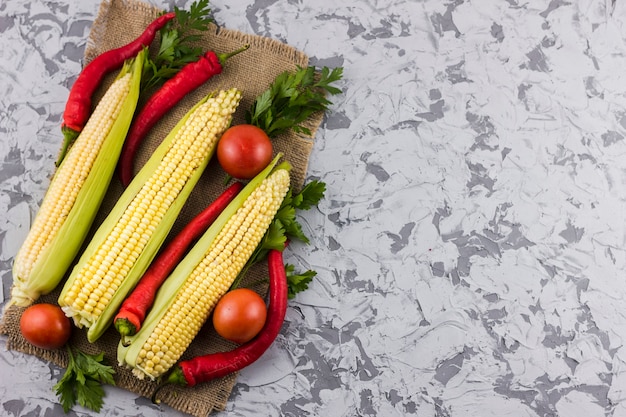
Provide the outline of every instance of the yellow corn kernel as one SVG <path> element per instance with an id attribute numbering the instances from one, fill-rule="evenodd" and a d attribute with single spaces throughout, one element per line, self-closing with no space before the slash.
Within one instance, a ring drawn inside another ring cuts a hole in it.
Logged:
<path id="1" fill-rule="evenodd" d="M 14 282 L 10 305 L 28 306 L 42 295 L 53 290 L 63 278 L 79 250 L 99 207 L 114 171 L 117 160 L 137 102 L 144 51 L 136 59 L 127 62 L 117 78 L 103 96 L 83 129 L 54 175 L 30 230 L 14 261 L 13 270 Z"/>
<path id="2" fill-rule="evenodd" d="M 207 100 L 195 108 L 186 121 L 176 132 L 163 155 L 157 153 L 153 169 L 141 171 L 126 191 L 130 193 L 127 198 L 122 197 L 109 216 L 115 221 L 103 223 L 68 280 L 59 298 L 59 303 L 67 315 L 73 318 L 76 325 L 89 327 L 88 339 L 93 342 L 103 333 L 124 298 L 144 272 L 172 225 L 190 191 L 206 166 L 221 133 L 229 126 L 231 117 L 239 102 L 241 94 L 237 89 L 231 89 Z M 139 257 L 144 257 L 147 261 L 138 266 Z M 211 120 L 214 114 L 222 114 L 215 120 Z"/>
<path id="3" fill-rule="evenodd" d="M 278 169 L 269 176 L 257 187 L 225 225 L 212 243 L 204 257 L 196 266 L 177 292 L 169 306 L 153 326 L 144 326 L 136 336 L 140 340 L 145 337 L 145 341 L 138 351 L 133 373 L 140 378 L 147 376 L 154 379 L 166 372 L 176 363 L 194 338 L 208 317 L 220 297 L 226 293 L 262 239 L 279 208 L 289 188 L 289 172 L 284 169 Z M 240 245 L 244 238 L 248 241 L 248 245 Z M 151 332 L 148 336 L 141 332 Z"/>
<path id="4" fill-rule="evenodd" d="M 68 215 L 76 200 L 79 191 L 115 119 L 119 114 L 124 97 L 130 86 L 130 74 L 126 74 L 112 85 L 105 95 L 82 132 L 74 143 L 66 157 L 68 161 L 60 167 L 50 184 L 38 213 L 26 239 L 15 259 L 14 270 L 18 277 L 28 277 L 33 267 L 42 252 L 53 240 L 56 234 Z"/>

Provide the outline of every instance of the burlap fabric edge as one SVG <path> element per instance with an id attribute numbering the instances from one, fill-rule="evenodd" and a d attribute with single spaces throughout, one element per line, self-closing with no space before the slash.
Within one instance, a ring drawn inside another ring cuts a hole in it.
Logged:
<path id="1" fill-rule="evenodd" d="M 216 81 L 212 80 L 203 90 L 192 94 L 164 121 L 155 127 L 147 140 L 151 144 L 140 150 L 138 170 L 158 144 L 158 136 L 167 131 L 192 103 L 209 91 L 228 86 L 230 82 L 243 83 L 248 93 L 239 108 L 248 107 L 255 96 L 268 86 L 270 81 L 280 72 L 308 65 L 308 57 L 296 49 L 277 40 L 223 28 L 213 25 L 210 32 L 200 42 L 203 48 L 224 51 L 244 43 L 250 44 L 250 49 L 243 55 L 232 58 Z M 84 56 L 85 63 L 89 62 L 102 52 L 123 45 L 138 36 L 145 26 L 163 11 L 139 0 L 103 0 L 89 35 Z M 159 400 L 175 409 L 197 417 L 207 416 L 213 411 L 224 410 L 238 375 L 232 375 L 191 388 L 168 386 L 159 391 Z M 84 331 L 75 331 L 69 344 L 89 353 L 105 351 L 108 362 L 116 368 L 116 386 L 149 398 L 158 385 L 154 382 L 137 380 L 128 370 L 120 368 L 115 362 L 116 333 L 111 328 L 103 337 L 104 341 L 91 344 L 87 342 Z M 304 137 L 293 134 L 287 134 L 275 139 L 275 150 L 284 153 L 293 167 L 291 174 L 293 189 L 298 190 L 304 183 L 314 136 L 322 120 L 323 114 L 316 114 L 305 123 L 311 132 L 311 137 Z M 64 349 L 54 351 L 42 350 L 31 345 L 22 338 L 19 329 L 19 321 L 23 308 L 12 307 L 5 310 L 0 323 L 0 333 L 7 335 L 7 349 L 34 355 L 63 367 L 67 367 L 68 355 Z M 218 169 L 214 163 L 209 166 L 197 188 L 181 213 L 179 223 L 172 228 L 171 236 L 175 233 L 206 205 L 207 195 L 214 197 L 223 184 L 223 175 L 217 175 Z M 226 342 L 213 343 L 218 338 L 208 326 L 204 330 L 204 344 L 207 340 L 214 344 L 208 351 L 193 344 L 183 358 L 213 351 L 229 349 L 235 347 Z M 266 265 L 257 265 L 244 280 L 262 295 L 268 290 L 266 284 L 250 284 L 263 281 L 267 274 Z M 112 183 L 96 223 L 105 217 L 121 190 Z M 57 291 L 42 297 L 39 301 L 56 303 Z M 234 123 L 244 122 L 240 111 L 235 117 Z"/>

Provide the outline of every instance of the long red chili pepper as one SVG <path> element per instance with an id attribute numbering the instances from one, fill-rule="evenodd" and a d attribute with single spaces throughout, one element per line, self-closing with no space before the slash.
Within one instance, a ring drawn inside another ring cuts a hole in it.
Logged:
<path id="1" fill-rule="evenodd" d="M 175 12 L 170 12 L 162 15 L 149 24 L 140 36 L 131 42 L 121 47 L 102 53 L 88 64 L 81 72 L 71 88 L 63 115 L 62 129 L 64 136 L 64 141 L 57 165 L 63 158 L 69 146 L 83 128 L 91 112 L 92 97 L 95 91 L 100 85 L 105 75 L 123 65 L 124 61 L 138 54 L 142 48 L 147 47 L 152 43 L 158 31 L 176 16 Z"/>
<path id="2" fill-rule="evenodd" d="M 151 265 L 141 279 L 131 294 L 126 298 L 114 320 L 114 326 L 122 337 L 123 344 L 126 336 L 134 335 L 140 328 L 159 288 L 184 255 L 190 244 L 202 234 L 208 228 L 224 209 L 235 197 L 243 187 L 243 183 L 235 182 L 228 188 L 211 204 L 189 222 L 171 242 Z"/>
<path id="3" fill-rule="evenodd" d="M 240 370 L 256 361 L 270 346 L 274 341 L 279 333 L 285 318 L 288 299 L 288 287 L 282 252 L 274 249 L 269 251 L 268 258 L 270 292 L 268 312 L 265 324 L 260 333 L 252 340 L 230 351 L 214 353 L 196 357 L 190 360 L 180 362 L 168 376 L 164 383 L 171 383 L 190 387 Z"/>
<path id="4" fill-rule="evenodd" d="M 196 61 L 186 65 L 173 77 L 164 83 L 159 90 L 151 96 L 135 118 L 132 124 L 124 144 L 119 164 L 119 175 L 122 185 L 126 188 L 133 178 L 133 168 L 135 155 L 144 138 L 158 120 L 185 96 L 203 84 L 212 77 L 221 73 L 225 60 L 247 49 L 250 45 L 245 46 L 227 54 L 217 54 L 213 51 L 208 51 Z"/>

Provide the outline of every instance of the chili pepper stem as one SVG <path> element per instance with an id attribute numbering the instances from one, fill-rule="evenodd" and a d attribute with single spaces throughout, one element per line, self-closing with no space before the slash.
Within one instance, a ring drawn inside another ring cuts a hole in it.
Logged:
<path id="1" fill-rule="evenodd" d="M 228 53 L 216 54 L 221 65 L 222 64 L 223 65 L 225 61 L 231 57 L 240 53 L 248 49 L 249 49 L 250 45 L 249 44 L 245 44 L 240 48 L 231 52 Z"/>
<path id="2" fill-rule="evenodd" d="M 161 401 L 155 397 L 157 397 L 157 395 L 166 384 L 167 383 L 162 383 L 157 387 L 151 397 L 151 402 L 154 404 L 160 404 Z"/>
<path id="3" fill-rule="evenodd" d="M 79 132 L 71 128 L 64 126 L 62 129 L 63 137 L 64 135 L 62 148 L 55 164 L 56 167 L 59 167 L 61 163 L 68 151 L 71 145 L 75 141 L 79 134 Z"/>
<path id="4" fill-rule="evenodd" d="M 135 334 L 137 330 L 135 325 L 133 325 L 128 319 L 124 318 L 123 319 L 119 319 L 115 321 L 115 327 L 121 337 L 122 345 L 125 346 L 130 346 L 130 341 L 128 338 L 129 335 Z"/>
<path id="5" fill-rule="evenodd" d="M 174 367 L 176 368 L 171 372 L 169 374 L 166 379 L 164 383 L 171 384 L 181 385 L 183 386 L 187 385 L 187 384 L 182 368 L 178 367 Z"/>
<path id="6" fill-rule="evenodd" d="M 158 387 L 155 390 L 151 397 L 151 401 L 155 404 L 159 404 L 160 400 L 156 399 L 157 395 L 164 386 L 171 384 L 182 386 L 186 386 L 188 385 L 184 376 L 183 372 L 181 368 L 177 366 L 173 371 L 168 374 L 166 379 L 160 383 Z"/>

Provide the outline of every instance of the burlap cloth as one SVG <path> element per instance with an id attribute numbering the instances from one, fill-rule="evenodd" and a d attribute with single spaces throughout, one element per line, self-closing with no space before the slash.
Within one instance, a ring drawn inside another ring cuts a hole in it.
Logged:
<path id="1" fill-rule="evenodd" d="M 276 40 L 216 27 L 204 35 L 199 43 L 205 50 L 214 50 L 219 53 L 233 51 L 248 42 L 250 49 L 228 60 L 222 73 L 212 79 L 177 105 L 174 110 L 156 125 L 140 150 L 136 170 L 146 161 L 150 153 L 187 110 L 203 96 L 213 91 L 225 88 L 236 87 L 243 91 L 243 98 L 232 123 L 243 123 L 245 112 L 258 94 L 265 90 L 279 73 L 308 65 L 308 56 Z M 85 53 L 86 63 L 102 52 L 126 44 L 139 35 L 143 30 L 162 10 L 135 0 L 104 0 L 101 5 L 90 34 Z M 227 377 L 190 388 L 168 386 L 159 391 L 158 400 L 176 409 L 194 416 L 203 417 L 215 410 L 223 410 L 236 380 L 236 373 Z M 105 352 L 105 358 L 116 370 L 115 382 L 117 386 L 142 396 L 151 397 L 158 384 L 154 382 L 137 380 L 128 370 L 117 366 L 116 353 L 119 337 L 111 327 L 97 343 L 89 344 L 83 330 L 74 329 L 70 344 L 88 353 Z M 172 231 L 170 237 L 224 190 L 225 176 L 214 158 L 189 199 Z M 19 321 L 23 308 L 10 307 L 4 313 L 0 331 L 8 336 L 6 348 L 34 355 L 63 367 L 67 366 L 67 350 L 46 351 L 34 347 L 23 339 L 19 331 Z M 312 139 L 289 134 L 274 139 L 275 151 L 281 151 L 293 166 L 291 174 L 293 189 L 298 190 L 303 184 L 312 145 Z M 210 352 L 233 349 L 233 345 L 215 335 L 210 325 L 206 325 L 185 354 L 183 359 Z M 263 263 L 250 270 L 243 283 L 263 294 L 267 291 L 266 285 L 267 269 Z M 115 177 L 96 221 L 96 226 L 111 209 L 122 190 Z M 307 122 L 313 136 L 323 117 L 318 113 Z M 56 303 L 61 284 L 56 291 L 41 298 L 40 301 Z M 109 76 L 104 86 L 109 84 L 114 76 Z M 102 95 L 104 88 L 97 94 Z"/>

